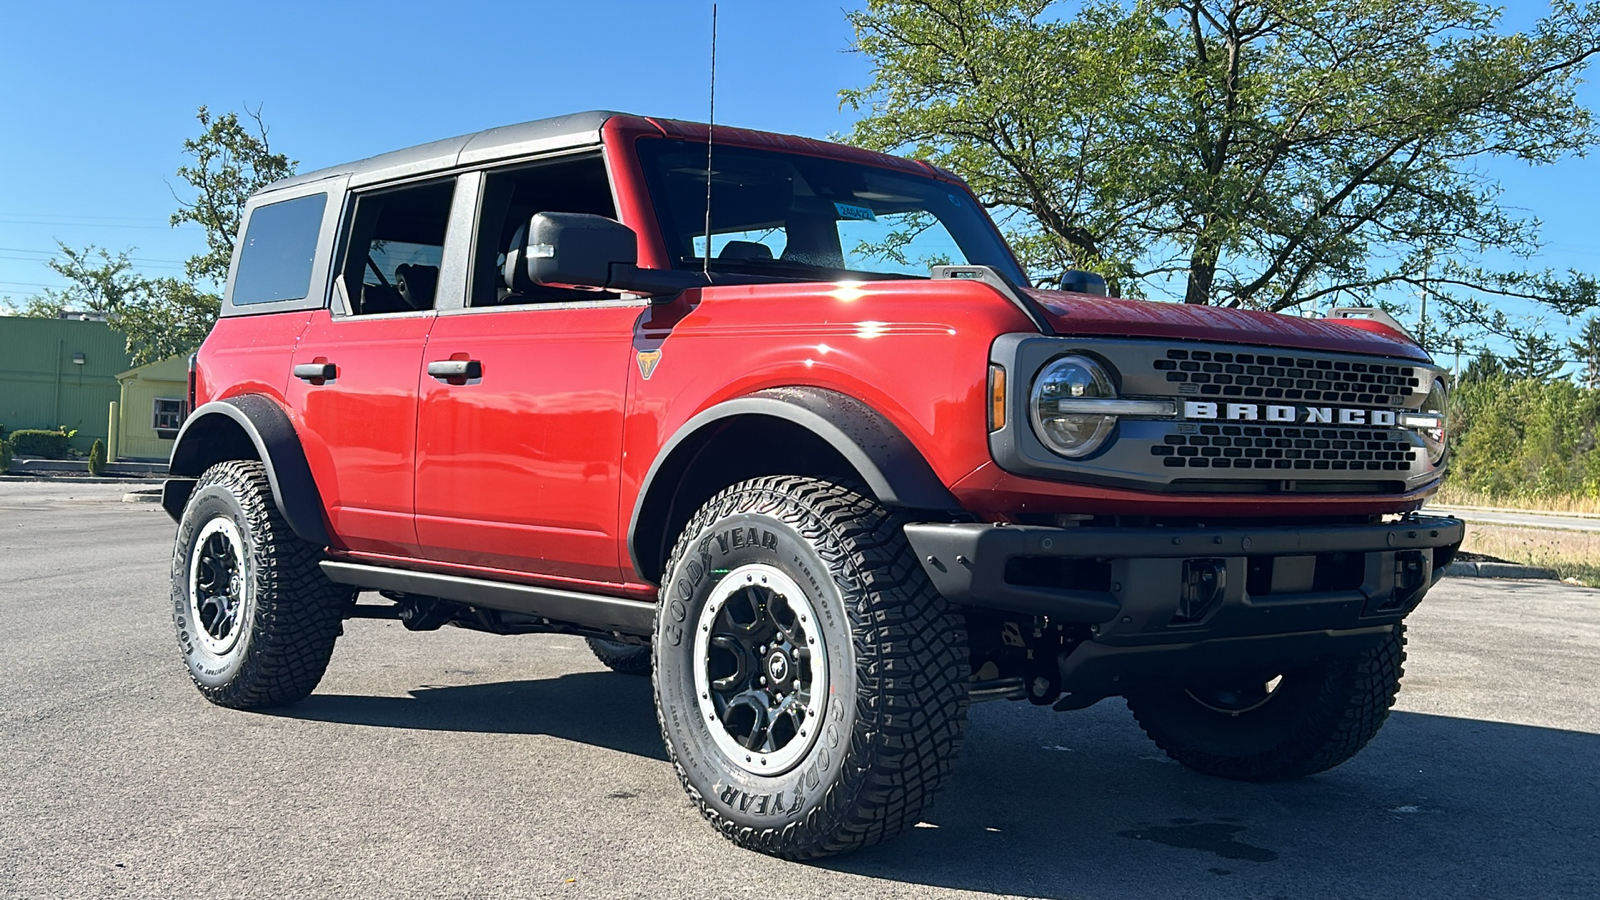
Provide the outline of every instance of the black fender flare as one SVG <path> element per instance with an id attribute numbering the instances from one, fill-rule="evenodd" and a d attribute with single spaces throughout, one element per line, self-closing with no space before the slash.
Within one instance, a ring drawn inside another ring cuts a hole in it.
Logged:
<path id="1" fill-rule="evenodd" d="M 174 444 L 169 466 L 170 479 L 163 490 L 163 507 L 177 521 L 197 477 L 211 465 L 221 460 L 242 458 L 240 453 L 253 447 L 255 457 L 263 463 L 276 505 L 291 529 L 303 540 L 326 547 L 330 540 L 322 517 L 322 500 L 299 439 L 285 410 L 276 402 L 261 394 L 245 394 L 203 404 L 188 416 Z M 241 433 L 250 446 L 241 446 Z"/>
<path id="2" fill-rule="evenodd" d="M 659 475 L 687 464 L 695 436 L 730 418 L 753 416 L 774 418 L 798 425 L 825 441 L 853 468 L 876 498 L 886 506 L 933 511 L 959 512 L 961 506 L 916 447 L 892 422 L 871 406 L 848 395 L 820 387 L 798 386 L 767 389 L 714 405 L 689 419 L 670 437 L 655 458 L 640 488 L 627 531 L 628 551 L 636 574 L 648 578 L 638 547 L 639 531 Z"/>

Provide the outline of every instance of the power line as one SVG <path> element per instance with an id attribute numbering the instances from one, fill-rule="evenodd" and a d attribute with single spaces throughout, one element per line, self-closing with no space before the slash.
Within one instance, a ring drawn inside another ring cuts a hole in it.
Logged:
<path id="1" fill-rule="evenodd" d="M 60 254 L 59 248 L 54 250 L 42 250 L 30 248 L 8 247 L 0 246 L 0 252 L 24 253 L 54 257 Z M 133 261 L 154 262 L 183 264 L 183 260 L 130 257 L 128 258 Z"/>
<path id="2" fill-rule="evenodd" d="M 0 218 L 0 224 L 39 226 L 57 228 L 109 228 L 147 230 L 174 230 L 188 227 L 193 223 L 182 223 L 178 225 L 151 225 L 81 222 L 64 222 L 30 221 L 5 218 Z"/>
<path id="3" fill-rule="evenodd" d="M 4 210 L 0 210 L 0 217 L 58 219 L 75 219 L 117 221 L 134 221 L 143 222 L 154 221 L 150 216 L 108 216 L 91 214 L 51 213 L 35 213 Z"/>

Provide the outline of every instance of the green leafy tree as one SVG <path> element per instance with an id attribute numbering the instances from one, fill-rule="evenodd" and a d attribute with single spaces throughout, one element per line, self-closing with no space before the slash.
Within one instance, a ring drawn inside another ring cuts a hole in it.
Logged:
<path id="1" fill-rule="evenodd" d="M 1564 347 L 1548 334 L 1536 330 L 1516 329 L 1512 335 L 1513 353 L 1505 359 L 1507 370 L 1512 377 L 1525 380 L 1548 381 L 1559 373 L 1564 365 L 1563 351 Z"/>
<path id="2" fill-rule="evenodd" d="M 1500 358 L 1487 348 L 1481 348 L 1477 356 L 1470 360 L 1460 379 L 1463 383 L 1502 378 L 1506 375 L 1506 369 Z"/>
<path id="3" fill-rule="evenodd" d="M 128 257 L 130 250 L 114 254 L 92 244 L 79 250 L 57 240 L 59 254 L 45 264 L 70 283 L 63 289 L 49 289 L 25 302 L 20 311 L 27 316 L 55 318 L 64 312 L 90 313 L 112 318 L 134 297 L 144 290 L 145 282 L 134 270 Z"/>
<path id="4" fill-rule="evenodd" d="M 1596 282 L 1585 274 L 1491 270 L 1468 263 L 1486 251 L 1525 256 L 1538 248 L 1537 225 L 1501 205 L 1498 187 L 1480 174 L 1479 160 L 1498 155 L 1541 165 L 1584 150 L 1598 136 L 1591 114 L 1575 100 L 1580 73 L 1600 48 L 1600 7 L 1556 1 L 1547 16 L 1524 34 L 1500 31 L 1498 9 L 1469 0 L 1091 0 L 1075 6 L 1043 0 L 873 0 L 852 15 L 858 49 L 874 66 L 870 84 L 840 92 L 844 103 L 864 113 L 851 138 L 868 147 L 912 153 L 958 172 L 997 211 L 1030 268 L 1046 274 L 1070 265 L 1099 270 L 1118 293 L 1140 296 L 1175 278 L 1185 301 L 1278 310 L 1309 302 L 1366 302 L 1383 287 L 1425 287 L 1435 303 L 1455 307 L 1464 322 L 1491 314 L 1500 299 L 1515 297 L 1546 303 L 1568 316 L 1596 304 Z"/>
<path id="5" fill-rule="evenodd" d="M 1567 347 L 1584 367 L 1578 375 L 1583 385 L 1588 388 L 1600 388 L 1600 316 L 1590 316 L 1584 323 L 1576 339 L 1567 341 Z"/>
<path id="6" fill-rule="evenodd" d="M 123 308 L 114 325 L 128 335 L 128 348 L 136 366 L 191 352 L 200 346 L 216 320 L 220 307 L 220 295 L 197 287 L 195 283 L 181 279 L 165 277 L 145 281 L 146 290 Z"/>
<path id="7" fill-rule="evenodd" d="M 183 149 L 192 160 L 176 171 L 194 193 L 190 198 L 173 193 L 181 208 L 170 217 L 174 227 L 191 222 L 204 228 L 207 252 L 189 258 L 185 270 L 191 282 L 219 287 L 225 282 L 245 203 L 251 195 L 267 185 L 294 174 L 297 162 L 271 150 L 260 108 L 245 111 L 249 125 L 234 111 L 215 116 L 206 106 L 200 106 L 196 117 L 202 130 L 198 136 L 184 140 Z"/>

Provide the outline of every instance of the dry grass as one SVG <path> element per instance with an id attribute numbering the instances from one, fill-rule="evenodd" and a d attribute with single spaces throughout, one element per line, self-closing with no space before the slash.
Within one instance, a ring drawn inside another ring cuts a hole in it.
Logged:
<path id="1" fill-rule="evenodd" d="M 1580 532 L 1469 523 L 1462 551 L 1487 555 L 1512 562 L 1554 569 L 1562 579 L 1572 578 L 1590 587 L 1600 587 L 1600 532 Z"/>
<path id="2" fill-rule="evenodd" d="M 1493 496 L 1454 487 L 1447 482 L 1431 502 L 1443 505 L 1466 506 L 1494 508 L 1519 509 L 1544 512 L 1600 514 L 1600 498 L 1573 495 L 1533 498 L 1509 498 Z"/>

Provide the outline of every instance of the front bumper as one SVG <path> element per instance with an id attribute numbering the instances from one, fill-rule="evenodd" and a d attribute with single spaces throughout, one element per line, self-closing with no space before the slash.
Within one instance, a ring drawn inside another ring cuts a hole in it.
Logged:
<path id="1" fill-rule="evenodd" d="M 1412 516 L 1388 523 L 1368 525 L 1097 528 L 1060 528 L 972 523 L 907 525 L 904 532 L 936 588 L 953 602 L 1091 625 L 1098 640 L 1227 638 L 1368 627 L 1395 623 L 1415 608 L 1464 538 L 1464 523 L 1453 518 Z"/>

